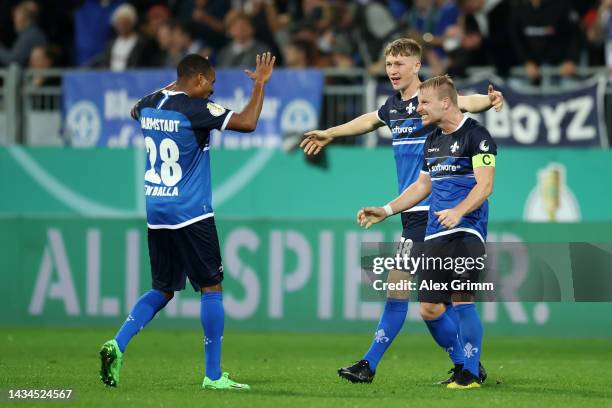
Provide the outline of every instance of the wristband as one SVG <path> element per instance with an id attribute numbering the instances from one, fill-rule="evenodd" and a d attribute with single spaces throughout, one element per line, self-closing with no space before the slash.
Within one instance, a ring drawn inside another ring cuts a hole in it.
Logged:
<path id="1" fill-rule="evenodd" d="M 390 205 L 388 204 L 383 207 L 383 208 L 387 216 L 388 217 L 394 215 L 394 213 Z"/>

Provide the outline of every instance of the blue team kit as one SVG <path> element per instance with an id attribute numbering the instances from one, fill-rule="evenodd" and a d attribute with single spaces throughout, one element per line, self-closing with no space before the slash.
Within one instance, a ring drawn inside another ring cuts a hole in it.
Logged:
<path id="1" fill-rule="evenodd" d="M 209 145 L 210 133 L 212 129 L 224 130 L 233 112 L 207 99 L 192 98 L 181 92 L 173 92 L 164 90 L 147 96 L 140 100 L 133 112 L 133 117 L 140 121 L 148 156 L 145 172 L 145 190 L 148 227 L 152 229 L 176 229 L 213 216 Z"/>
<path id="2" fill-rule="evenodd" d="M 453 208 L 465 199 L 476 184 L 473 165 L 473 157 L 481 154 L 496 155 L 497 151 L 496 144 L 486 129 L 476 121 L 465 116 L 458 129 L 450 134 L 443 134 L 441 129 L 437 128 L 430 134 L 424 146 L 424 157 L 422 170 L 429 173 L 432 181 L 431 204 L 429 211 L 429 218 L 425 240 L 427 240 L 457 232 L 464 232 L 476 235 L 484 243 L 487 235 L 488 209 L 488 199 L 483 202 L 477 209 L 463 216 L 459 224 L 451 229 L 447 229 L 439 223 L 434 212 Z"/>
<path id="3" fill-rule="evenodd" d="M 418 93 L 407 100 L 402 100 L 399 92 L 388 98 L 377 112 L 378 119 L 387 125 L 392 133 L 399 194 L 418 179 L 421 171 L 429 172 L 432 179 L 432 194 L 409 210 L 411 212 L 429 211 L 426 232 L 422 226 L 424 217 L 402 215 L 404 231 L 403 237 L 418 241 L 456 232 L 467 232 L 478 236 L 483 242 L 486 238 L 488 211 L 488 205 L 486 201 L 480 208 L 464 217 L 461 224 L 451 230 L 446 230 L 438 222 L 433 212 L 454 207 L 465 198 L 475 184 L 473 169 L 471 160 L 472 156 L 482 153 L 496 155 L 496 145 L 487 130 L 473 119 L 465 119 L 459 129 L 451 135 L 443 135 L 440 129 L 433 124 L 424 126 L 421 117 L 416 111 L 418 104 Z M 424 167 L 424 159 L 432 164 L 433 168 Z"/>

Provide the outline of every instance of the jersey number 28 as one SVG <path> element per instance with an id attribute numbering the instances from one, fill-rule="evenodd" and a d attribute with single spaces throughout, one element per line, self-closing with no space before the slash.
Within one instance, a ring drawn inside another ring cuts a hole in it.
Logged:
<path id="1" fill-rule="evenodd" d="M 173 186 L 177 184 L 182 177 L 182 170 L 178 162 L 179 158 L 179 149 L 176 143 L 171 138 L 164 138 L 159 145 L 159 156 L 162 162 L 159 175 L 155 169 L 155 164 L 157 160 L 157 147 L 154 140 L 150 137 L 145 137 L 145 146 L 149 157 L 150 169 L 146 171 L 144 177 L 145 181 L 155 184 L 163 184 L 167 186 Z"/>

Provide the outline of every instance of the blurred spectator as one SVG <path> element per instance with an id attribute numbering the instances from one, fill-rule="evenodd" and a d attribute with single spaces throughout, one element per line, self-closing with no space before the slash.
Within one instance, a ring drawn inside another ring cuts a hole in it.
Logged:
<path id="1" fill-rule="evenodd" d="M 318 49 L 325 54 L 330 55 L 334 49 L 343 51 L 350 55 L 353 53 L 353 42 L 350 36 L 355 14 L 355 8 L 350 5 L 347 1 L 339 0 L 330 4 L 329 8 L 330 18 L 330 26 L 320 34 L 317 43 Z"/>
<path id="2" fill-rule="evenodd" d="M 143 25 L 141 30 L 144 35 L 151 39 L 157 39 L 157 32 L 162 26 L 170 21 L 171 17 L 170 10 L 166 6 L 158 4 L 153 6 L 146 11 L 145 17 L 145 21 Z"/>
<path id="3" fill-rule="evenodd" d="M 331 26 L 331 2 L 324 0 L 301 0 L 301 7 L 292 9 L 293 14 L 291 17 L 292 30 L 294 31 L 306 26 L 313 28 L 316 32 L 322 32 Z"/>
<path id="4" fill-rule="evenodd" d="M 431 67 L 431 75 L 439 75 L 445 73 L 450 63 L 446 56 L 450 53 L 458 52 L 461 45 L 461 40 L 456 34 L 455 28 L 459 17 L 459 9 L 454 0 L 435 0 L 435 6 L 436 12 L 433 24 L 433 32 L 423 34 L 423 40 L 425 44 L 424 54 L 426 63 Z"/>
<path id="5" fill-rule="evenodd" d="M 574 8 L 578 13 L 581 17 L 585 15 L 592 10 L 596 12 L 599 7 L 602 3 L 602 0 L 573 0 L 572 4 Z"/>
<path id="6" fill-rule="evenodd" d="M 233 13 L 242 11 L 250 17 L 255 31 L 255 38 L 260 41 L 271 46 L 274 53 L 278 55 L 278 48 L 275 35 L 282 25 L 282 19 L 279 10 L 279 5 L 283 6 L 281 1 L 278 5 L 276 0 L 239 0 L 234 2 L 234 7 L 230 13 Z"/>
<path id="7" fill-rule="evenodd" d="M 168 56 L 169 51 L 172 45 L 172 32 L 174 24 L 170 22 L 166 22 L 161 24 L 158 28 L 156 33 L 156 37 L 157 45 L 161 52 L 163 53 L 164 57 L 162 65 L 167 66 Z"/>
<path id="8" fill-rule="evenodd" d="M 296 39 L 291 41 L 284 47 L 284 55 L 285 67 L 290 68 L 302 69 L 311 66 L 312 56 L 313 52 L 312 49 L 313 45 L 310 41 Z"/>
<path id="9" fill-rule="evenodd" d="M 331 63 L 333 67 L 342 68 L 346 68 L 346 69 L 354 67 L 354 61 L 352 55 L 352 47 L 349 42 L 341 41 L 337 41 L 332 45 L 331 54 Z"/>
<path id="10" fill-rule="evenodd" d="M 598 11 L 599 29 L 605 45 L 605 60 L 609 73 L 612 74 L 612 0 L 603 0 Z"/>
<path id="11" fill-rule="evenodd" d="M 43 44 L 47 41 L 44 34 L 37 24 L 37 20 L 39 13 L 39 7 L 37 3 L 33 1 L 26 0 L 18 4 L 13 10 L 13 18 L 14 28 L 17 34 L 17 38 L 10 49 L 0 46 L 0 66 L 5 66 L 12 63 L 16 63 L 22 66 L 27 65 L 31 51 L 35 46 Z"/>
<path id="12" fill-rule="evenodd" d="M 486 14 L 485 29 L 481 23 L 481 18 L 477 17 L 485 41 L 486 65 L 494 65 L 497 73 L 505 78 L 509 75 L 510 68 L 518 64 L 516 54 L 514 48 L 508 45 L 512 43 L 512 30 L 514 29 L 508 22 L 513 5 L 507 0 L 487 0 L 483 9 L 484 14 Z"/>
<path id="13" fill-rule="evenodd" d="M 380 58 L 381 52 L 385 44 L 398 29 L 398 24 L 389 11 L 383 4 L 374 1 L 364 0 L 356 12 L 355 19 L 356 36 L 359 38 L 357 42 L 361 56 L 367 66 L 373 65 L 379 66 L 373 62 Z"/>
<path id="14" fill-rule="evenodd" d="M 194 39 L 191 31 L 187 24 L 179 23 L 175 23 L 171 25 L 163 25 L 159 32 L 164 36 L 166 35 L 166 29 L 168 28 L 169 39 L 161 39 L 160 46 L 166 52 L 165 57 L 164 66 L 171 67 L 176 67 L 180 61 L 185 55 L 196 53 L 208 58 L 211 53 L 210 48 L 206 48 L 199 40 Z M 168 41 L 167 45 L 164 41 Z"/>
<path id="15" fill-rule="evenodd" d="M 48 44 L 49 45 L 40 45 L 33 48 L 30 54 L 29 61 L 29 68 L 38 69 L 48 69 L 57 66 L 60 56 L 60 52 L 57 46 Z M 54 76 L 34 75 L 32 78 L 32 84 L 36 86 L 59 86 L 61 82 L 60 76 Z"/>
<path id="16" fill-rule="evenodd" d="M 448 66 L 447 53 L 458 52 L 461 42 L 460 34 L 458 30 L 459 9 L 453 0 L 415 0 L 414 5 L 402 19 L 398 28 L 399 32 L 391 37 L 386 39 L 385 43 L 400 36 L 405 36 L 413 39 L 421 44 L 423 48 L 423 65 L 428 66 L 431 71 L 431 75 L 438 75 L 446 72 Z M 383 55 L 379 53 L 379 59 L 368 68 L 372 74 L 384 74 L 385 59 Z M 378 50 L 382 53 L 384 42 Z"/>
<path id="17" fill-rule="evenodd" d="M 520 63 L 524 65 L 529 79 L 536 84 L 541 78 L 540 69 L 542 65 L 559 66 L 561 77 L 568 77 L 574 75 L 579 57 L 582 35 L 579 28 L 577 13 L 572 9 L 571 0 L 523 0 L 514 7 L 511 19 L 511 24 L 513 36 L 512 40 Z"/>
<path id="18" fill-rule="evenodd" d="M 446 38 L 454 38 L 461 46 L 448 52 L 449 59 L 449 63 L 447 71 L 451 76 L 465 76 L 466 69 L 471 66 L 481 66 L 486 64 L 483 42 L 488 28 L 486 21 L 486 17 L 483 11 L 486 0 L 457 0 L 460 12 L 456 25 L 448 28 L 446 34 Z"/>
<path id="19" fill-rule="evenodd" d="M 74 16 L 75 32 L 74 40 L 76 65 L 82 65 L 87 64 L 95 57 L 100 55 L 104 50 L 111 31 L 111 17 L 115 11 L 125 0 L 85 0 L 83 5 L 77 9 Z"/>
<path id="20" fill-rule="evenodd" d="M 592 4 L 590 8 L 583 13 L 581 19 L 581 25 L 586 36 L 586 47 L 588 64 L 591 66 L 599 66 L 606 65 L 606 53 L 604 43 L 605 37 L 608 37 L 610 33 L 606 32 L 606 21 L 609 17 L 606 15 L 612 2 L 604 0 L 599 4 Z"/>
<path id="21" fill-rule="evenodd" d="M 181 0 L 176 2 L 175 15 L 179 21 L 194 24 L 194 36 L 203 41 L 217 51 L 226 44 L 227 40 L 225 34 L 225 30 L 224 19 L 232 6 L 230 0 Z"/>
<path id="22" fill-rule="evenodd" d="M 122 71 L 128 68 L 161 66 L 163 55 L 155 43 L 139 34 L 136 30 L 136 26 L 138 19 L 135 8 L 129 4 L 123 4 L 115 10 L 112 16 L 112 24 L 117 36 L 107 46 L 105 51 L 93 65 L 107 67 L 114 71 Z"/>
<path id="23" fill-rule="evenodd" d="M 401 19 L 403 15 L 407 13 L 412 6 L 409 2 L 401 0 L 388 0 L 388 9 L 395 19 Z"/>
<path id="24" fill-rule="evenodd" d="M 232 42 L 225 46 L 219 53 L 216 59 L 216 65 L 220 67 L 249 67 L 254 65 L 255 61 L 256 55 L 270 50 L 270 47 L 254 38 L 254 29 L 250 18 L 245 14 L 240 12 L 230 15 L 227 22 L 228 32 Z"/>

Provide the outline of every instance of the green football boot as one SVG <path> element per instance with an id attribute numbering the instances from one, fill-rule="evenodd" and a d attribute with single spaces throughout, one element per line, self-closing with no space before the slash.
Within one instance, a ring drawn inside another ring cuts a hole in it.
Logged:
<path id="1" fill-rule="evenodd" d="M 122 364 L 122 354 L 115 339 L 113 339 L 104 343 L 99 352 L 101 361 L 100 378 L 102 382 L 108 386 L 115 387 L 119 384 L 120 375 L 120 371 Z"/>
<path id="2" fill-rule="evenodd" d="M 237 383 L 229 378 L 229 373 L 224 372 L 220 378 L 214 381 L 205 376 L 202 386 L 203 389 L 224 390 L 250 390 L 250 386 L 246 384 Z"/>

